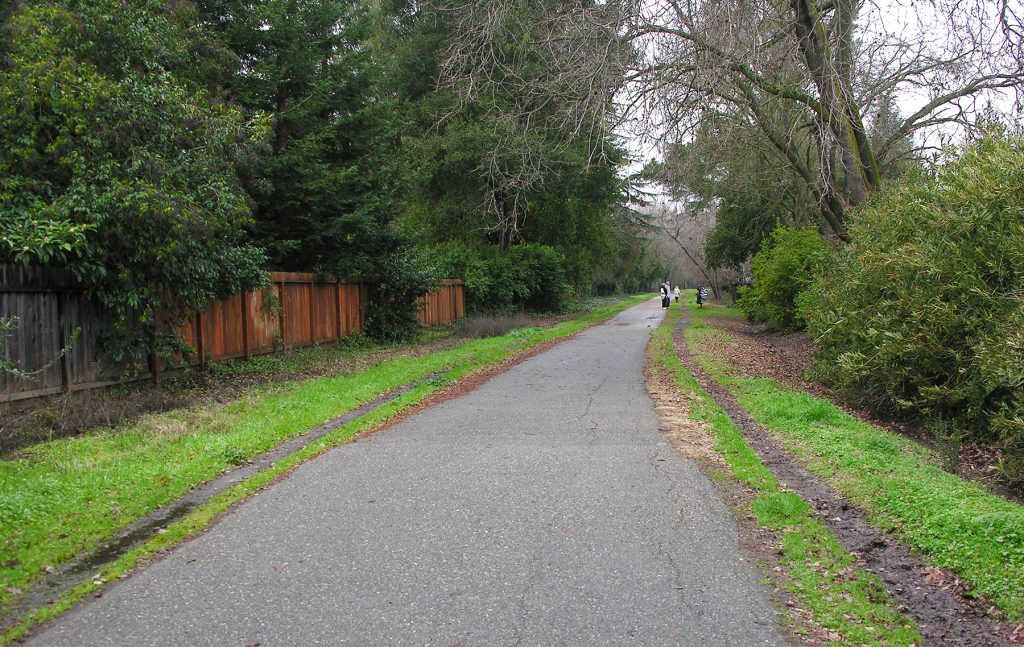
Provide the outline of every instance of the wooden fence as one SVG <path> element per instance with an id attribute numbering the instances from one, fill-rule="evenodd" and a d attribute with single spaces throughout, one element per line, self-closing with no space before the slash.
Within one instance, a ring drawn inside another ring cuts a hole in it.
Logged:
<path id="1" fill-rule="evenodd" d="M 0 374 L 0 402 L 115 384 L 130 366 L 105 359 L 100 346 L 103 333 L 113 325 L 110 315 L 70 287 L 69 277 L 60 269 L 0 265 L 0 317 L 18 317 L 17 327 L 0 347 L 0 356 L 24 371 L 33 373 L 31 380 Z M 246 357 L 315 344 L 331 343 L 362 330 L 376 281 L 365 277 L 326 277 L 314 274 L 271 272 L 271 286 L 262 290 L 243 293 L 212 302 L 205 310 L 194 314 L 179 331 L 195 352 L 189 361 L 204 367 L 209 358 L 220 360 Z M 438 291 L 420 298 L 419 322 L 428 325 L 454 322 L 465 315 L 463 283 L 459 280 L 447 280 Z M 152 357 L 142 371 L 135 370 L 135 379 L 159 379 L 164 366 Z M 76 329 L 80 330 L 68 352 L 60 356 Z"/>

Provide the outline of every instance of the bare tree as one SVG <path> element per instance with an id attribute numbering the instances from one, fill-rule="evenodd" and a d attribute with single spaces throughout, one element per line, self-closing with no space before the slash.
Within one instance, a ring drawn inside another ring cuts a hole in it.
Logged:
<path id="1" fill-rule="evenodd" d="M 620 64 L 617 13 L 592 6 L 580 11 L 550 12 L 543 3 L 506 0 L 466 3 L 441 1 L 436 5 L 452 26 L 453 36 L 442 67 L 440 83 L 444 89 L 455 90 L 459 101 L 440 122 L 471 114 L 490 128 L 490 148 L 478 170 L 488 186 L 482 209 L 494 216 L 501 247 L 506 248 L 518 240 L 529 211 L 529 194 L 543 188 L 548 178 L 553 177 L 566 149 L 582 140 L 592 145 L 587 156 L 591 163 L 602 156 L 608 137 L 608 120 L 604 118 L 624 74 Z M 600 66 L 589 66 L 592 61 L 602 61 Z"/>
<path id="2" fill-rule="evenodd" d="M 655 238 L 658 242 L 658 246 L 669 258 L 683 256 L 673 269 L 687 279 L 710 287 L 716 299 L 720 298 L 723 282 L 726 278 L 720 270 L 709 268 L 703 253 L 704 242 L 714 223 L 714 215 L 708 212 L 708 205 L 659 202 L 649 204 L 644 210 L 655 229 Z M 732 277 L 732 272 L 725 272 L 728 277 Z"/>
<path id="3" fill-rule="evenodd" d="M 589 133 L 609 123 L 630 125 L 638 135 L 686 141 L 706 119 L 730 119 L 753 125 L 806 185 L 824 220 L 839 238 L 846 238 L 844 212 L 880 187 L 885 166 L 909 151 L 905 145 L 915 134 L 955 125 L 969 128 L 986 101 L 998 92 L 1020 105 L 1024 69 L 1019 0 L 945 0 L 900 4 L 900 0 L 636 0 L 596 3 L 579 0 L 555 3 L 496 1 L 458 6 L 461 37 L 451 45 L 445 68 L 449 85 L 459 88 L 468 101 L 501 95 L 517 98 L 495 108 L 520 124 L 531 124 L 542 115 L 546 125 L 567 137 Z M 523 74 L 525 57 L 507 57 L 496 45 L 510 23 L 523 17 L 523 6 L 530 6 L 534 16 L 526 42 L 531 63 L 546 71 L 540 79 Z M 896 116 L 894 99 L 917 102 L 905 114 Z M 929 140 L 917 139 L 916 153 L 934 144 Z M 871 129 L 880 120 L 890 123 L 883 133 Z"/>

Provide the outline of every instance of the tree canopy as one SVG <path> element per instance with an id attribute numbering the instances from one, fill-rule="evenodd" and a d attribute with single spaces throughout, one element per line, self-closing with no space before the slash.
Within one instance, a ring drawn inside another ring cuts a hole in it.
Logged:
<path id="1" fill-rule="evenodd" d="M 184 3 L 150 0 L 126 4 L 108 0 L 22 0 L 3 4 L 0 46 L 0 261 L 66 265 L 81 288 L 117 316 L 118 337 L 111 346 L 119 357 L 139 357 L 166 342 L 165 332 L 181 308 L 203 309 L 211 299 L 261 285 L 267 269 L 380 276 L 383 308 L 372 320 L 385 328 L 415 319 L 407 312 L 395 318 L 380 312 L 414 309 L 416 292 L 428 289 L 446 264 L 442 250 L 452 242 L 470 246 L 483 259 L 492 246 L 505 255 L 518 245 L 542 245 L 538 258 L 555 259 L 574 291 L 589 291 L 596 271 L 620 290 L 626 281 L 639 284 L 633 263 L 640 255 L 617 253 L 619 244 L 639 250 L 643 223 L 624 217 L 618 151 L 608 123 L 585 134 L 552 119 L 565 107 L 552 95 L 559 78 L 530 45 L 544 7 L 523 4 L 517 20 L 509 21 L 493 54 L 530 62 L 530 79 L 544 89 L 536 98 L 547 104 L 510 119 L 507 106 L 524 105 L 516 93 L 475 97 L 447 64 L 466 24 L 457 3 L 347 0 L 200 0 Z M 594 141 L 608 154 L 595 156 Z"/>
<path id="2" fill-rule="evenodd" d="M 664 141 L 665 159 L 650 173 L 687 203 L 717 218 L 703 251 L 681 250 L 710 269 L 740 267 L 775 226 L 815 227 L 838 240 L 848 239 L 847 212 L 892 179 L 909 173 L 932 144 L 914 134 L 950 124 L 972 125 L 991 93 L 1019 91 L 1023 72 L 1018 14 L 986 4 L 935 0 L 898 13 L 887 26 L 880 7 L 863 0 L 762 2 L 597 1 L 315 0 L 139 0 L 19 0 L 3 4 L 0 46 L 0 259 L 65 265 L 87 292 L 116 314 L 125 340 L 118 352 L 137 356 L 156 342 L 157 315 L 173 293 L 176 304 L 201 310 L 212 298 L 259 285 L 268 269 L 383 276 L 381 303 L 411 309 L 411 295 L 451 268 L 501 268 L 508 258 L 534 259 L 571 293 L 641 287 L 665 267 L 647 241 L 652 223 L 627 203 L 623 133 L 632 125 Z M 908 93 L 919 99 L 915 108 L 900 102 Z M 373 321 L 412 321 L 408 314 Z M 524 296 L 514 307 L 538 303 Z"/>
<path id="3" fill-rule="evenodd" d="M 249 219 L 249 199 L 240 184 L 234 161 L 263 136 L 264 122 L 214 99 L 188 77 L 204 62 L 188 29 L 193 20 L 187 7 L 170 10 L 161 2 L 118 3 L 105 0 L 78 0 L 71 3 L 18 3 L 6 19 L 5 55 L 0 84 L 0 207 L 4 215 L 5 255 L 17 261 L 62 261 L 91 296 L 116 313 L 121 342 L 113 344 L 115 356 L 140 356 L 155 343 L 157 309 L 172 292 L 183 306 L 202 308 L 212 299 L 260 284 L 265 254 L 244 235 Z"/>

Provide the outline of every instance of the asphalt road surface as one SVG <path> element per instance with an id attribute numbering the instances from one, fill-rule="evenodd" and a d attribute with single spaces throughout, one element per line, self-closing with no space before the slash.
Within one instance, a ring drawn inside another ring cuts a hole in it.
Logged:
<path id="1" fill-rule="evenodd" d="M 679 457 L 659 431 L 659 420 L 643 387 L 644 347 L 664 313 L 654 299 L 512 368 L 469 394 L 422 411 L 381 434 L 335 449 L 301 467 L 281 482 L 239 506 L 208 531 L 76 609 L 34 636 L 31 645 L 261 645 L 653 645 L 742 646 L 784 643 L 758 573 L 740 558 L 734 521 L 709 482 L 692 463 Z"/>

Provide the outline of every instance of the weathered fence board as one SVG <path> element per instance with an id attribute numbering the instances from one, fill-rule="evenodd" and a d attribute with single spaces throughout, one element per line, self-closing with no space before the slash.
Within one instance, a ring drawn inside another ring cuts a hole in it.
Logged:
<path id="1" fill-rule="evenodd" d="M 104 333 L 110 331 L 115 323 L 107 312 L 71 288 L 68 275 L 61 269 L 0 265 L 0 317 L 17 316 L 18 328 L 0 346 L 0 355 L 26 372 L 37 372 L 31 381 L 0 373 L 0 402 L 112 384 L 130 367 L 106 360 L 100 345 Z M 333 342 L 363 330 L 367 308 L 375 288 L 375 280 L 363 277 L 325 277 L 314 274 L 271 272 L 269 288 L 239 294 L 212 302 L 204 311 L 191 315 L 177 331 L 195 352 L 188 361 L 204 367 L 208 358 L 222 360 L 268 353 L 283 349 Z M 463 282 L 449 279 L 437 292 L 421 297 L 418 319 L 426 326 L 457 321 L 465 315 Z M 148 367 L 136 367 L 135 379 L 158 378 L 162 366 L 153 358 Z M 75 330 L 79 332 L 64 357 L 59 357 Z"/>
<path id="2" fill-rule="evenodd" d="M 439 290 L 433 293 L 426 295 L 420 299 L 420 310 L 418 318 L 420 322 L 429 325 L 445 323 L 452 323 L 464 317 L 465 311 L 464 287 L 462 280 L 450 280 L 445 282 Z"/>
<path id="3" fill-rule="evenodd" d="M 4 386 L 1 392 L 5 395 L 24 390 L 46 393 L 59 389 L 63 382 L 62 370 L 59 364 L 43 369 L 60 351 L 60 338 L 55 329 L 35 326 L 30 329 L 16 330 L 2 350 L 4 359 L 26 370 L 36 372 L 31 382 L 11 376 L 0 375 L 0 383 Z M 59 293 L 42 293 L 18 292 L 0 294 L 0 311 L 7 317 L 15 317 L 18 322 L 57 321 Z"/>

